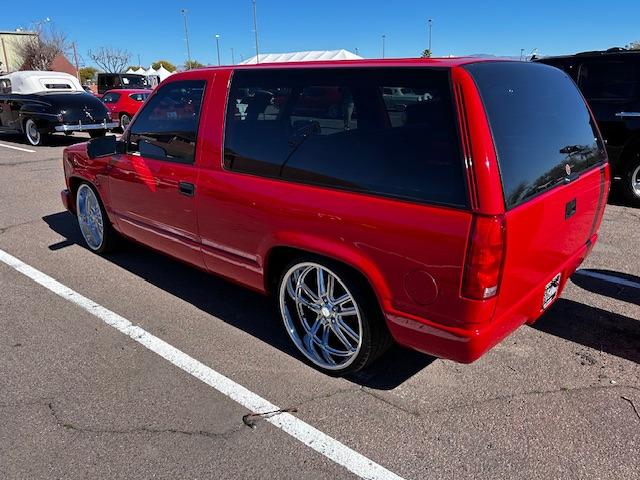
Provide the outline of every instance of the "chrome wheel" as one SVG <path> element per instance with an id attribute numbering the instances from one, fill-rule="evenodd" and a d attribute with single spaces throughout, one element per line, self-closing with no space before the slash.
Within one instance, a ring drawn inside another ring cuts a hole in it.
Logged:
<path id="1" fill-rule="evenodd" d="M 93 250 L 99 250 L 103 244 L 104 236 L 104 226 L 102 212 L 99 202 L 93 190 L 86 184 L 82 184 L 79 188 L 76 197 L 76 211 L 80 229 L 84 239 L 89 247 Z"/>
<path id="2" fill-rule="evenodd" d="M 298 349 L 313 363 L 325 369 L 332 370 L 344 369 L 353 363 L 362 347 L 363 324 L 360 310 L 353 296 L 347 287 L 335 273 L 320 264 L 309 262 L 295 264 L 282 278 L 279 293 L 279 305 L 285 327 L 289 335 Z"/>
<path id="3" fill-rule="evenodd" d="M 638 165 L 633 171 L 630 178 L 632 191 L 639 199 L 640 197 L 640 164 L 638 164 Z"/>
<path id="4" fill-rule="evenodd" d="M 41 141 L 41 134 L 38 129 L 35 123 L 32 119 L 27 119 L 25 123 L 25 134 L 30 144 L 36 146 L 40 145 Z"/>
<path id="5" fill-rule="evenodd" d="M 120 118 L 120 126 L 122 130 L 126 129 L 131 120 L 129 116 L 126 114 L 122 114 Z"/>

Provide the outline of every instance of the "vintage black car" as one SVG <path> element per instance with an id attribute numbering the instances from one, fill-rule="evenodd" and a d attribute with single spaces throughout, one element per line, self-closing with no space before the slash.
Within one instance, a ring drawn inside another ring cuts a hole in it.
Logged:
<path id="1" fill-rule="evenodd" d="M 0 76 L 0 132 L 23 133 L 30 144 L 35 146 L 42 145 L 50 134 L 60 132 L 68 135 L 78 131 L 87 131 L 93 137 L 104 135 L 108 129 L 117 127 L 118 123 L 111 120 L 108 110 L 98 98 L 84 91 L 77 79 L 67 73 L 44 71 L 22 71 Z"/>
<path id="2" fill-rule="evenodd" d="M 630 204 L 640 206 L 640 51 L 635 51 L 615 48 L 605 51 L 586 52 L 568 56 L 546 57 L 535 60 L 561 69 L 568 73 L 579 86 L 593 112 L 606 144 L 613 176 L 620 181 L 621 190 Z"/>

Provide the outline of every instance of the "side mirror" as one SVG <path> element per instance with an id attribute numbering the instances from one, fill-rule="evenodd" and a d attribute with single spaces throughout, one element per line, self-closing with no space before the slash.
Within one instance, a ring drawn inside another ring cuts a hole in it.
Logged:
<path id="1" fill-rule="evenodd" d="M 91 159 L 122 153 L 123 149 L 123 144 L 117 141 L 116 137 L 113 134 L 92 139 L 88 142 L 87 149 L 87 156 Z"/>

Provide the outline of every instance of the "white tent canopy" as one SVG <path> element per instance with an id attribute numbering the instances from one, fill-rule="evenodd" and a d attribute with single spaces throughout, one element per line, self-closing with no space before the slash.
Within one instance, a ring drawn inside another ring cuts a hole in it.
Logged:
<path id="1" fill-rule="evenodd" d="M 143 73 L 148 76 L 151 75 L 157 75 L 157 71 L 151 66 Z"/>
<path id="2" fill-rule="evenodd" d="M 133 74 L 138 73 L 138 72 L 131 68 L 130 68 L 125 72 L 128 74 Z"/>
<path id="3" fill-rule="evenodd" d="M 137 74 L 146 75 L 147 74 L 145 69 L 141 67 L 137 67 L 139 68 L 133 71 L 129 72 L 126 73 L 133 73 Z"/>
<path id="4" fill-rule="evenodd" d="M 343 49 L 338 50 L 309 51 L 282 53 L 268 53 L 259 55 L 259 63 L 256 55 L 239 63 L 244 65 L 248 64 L 265 63 L 295 62 L 312 61 L 341 60 L 359 60 L 364 58 L 353 53 Z"/>
<path id="5" fill-rule="evenodd" d="M 170 72 L 161 64 L 156 73 L 159 76 L 160 80 L 160 81 L 164 81 L 167 77 L 171 75 L 172 73 Z"/>

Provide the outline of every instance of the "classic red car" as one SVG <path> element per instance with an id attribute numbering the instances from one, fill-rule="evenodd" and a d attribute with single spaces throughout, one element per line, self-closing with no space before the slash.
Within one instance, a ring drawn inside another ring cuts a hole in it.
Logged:
<path id="1" fill-rule="evenodd" d="M 108 109 L 113 120 L 119 120 L 121 128 L 125 129 L 144 102 L 152 91 L 144 89 L 119 89 L 109 91 L 104 94 L 101 99 Z"/>
<path id="2" fill-rule="evenodd" d="M 594 247 L 609 191 L 610 173 L 603 142 L 583 97 L 566 73 L 543 64 L 472 59 L 391 59 L 224 67 L 193 70 L 173 75 L 155 90 L 118 142 L 113 135 L 65 148 L 63 165 L 67 184 L 61 200 L 77 217 L 86 245 L 99 254 L 115 247 L 118 236 L 128 237 L 193 265 L 273 297 L 286 334 L 308 362 L 331 374 L 343 374 L 366 367 L 394 341 L 420 351 L 461 362 L 472 362 L 524 323 L 532 323 L 559 297 L 569 277 Z M 404 88 L 421 94 L 402 109 L 390 108 L 382 95 L 386 88 Z M 341 95 L 323 95 L 327 105 L 308 111 L 310 87 L 340 88 Z M 330 118 L 325 111 L 341 111 L 344 118 Z"/>

